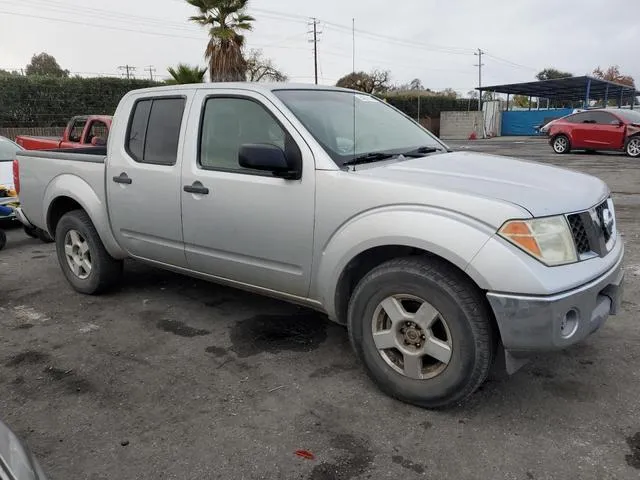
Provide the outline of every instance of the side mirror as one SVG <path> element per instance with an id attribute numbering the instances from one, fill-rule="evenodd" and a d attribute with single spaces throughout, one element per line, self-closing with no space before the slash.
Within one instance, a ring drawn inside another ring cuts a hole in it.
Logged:
<path id="1" fill-rule="evenodd" d="M 241 167 L 255 170 L 271 172 L 275 176 L 291 180 L 300 178 L 300 172 L 289 165 L 284 151 L 280 148 L 274 145 L 268 144 L 245 144 L 240 147 L 238 155 L 239 157 L 239 164 Z"/>

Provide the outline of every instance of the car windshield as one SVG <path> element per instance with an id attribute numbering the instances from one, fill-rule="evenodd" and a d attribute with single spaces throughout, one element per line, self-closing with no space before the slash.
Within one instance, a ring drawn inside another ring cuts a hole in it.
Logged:
<path id="1" fill-rule="evenodd" d="M 8 139 L 4 137 L 0 137 L 0 161 L 6 161 L 15 159 L 16 153 L 22 149 L 21 147 Z"/>
<path id="2" fill-rule="evenodd" d="M 618 110 L 617 109 L 616 114 L 621 117 L 627 121 L 632 123 L 636 123 L 640 124 L 640 114 L 638 111 L 632 110 Z"/>
<path id="3" fill-rule="evenodd" d="M 357 158 L 367 156 L 371 160 L 383 160 L 390 157 L 382 153 L 395 154 L 422 149 L 429 154 L 434 149 L 444 151 L 445 147 L 434 136 L 410 119 L 383 102 L 370 95 L 332 90 L 278 90 L 273 93 L 289 108 L 322 146 L 339 167 Z"/>

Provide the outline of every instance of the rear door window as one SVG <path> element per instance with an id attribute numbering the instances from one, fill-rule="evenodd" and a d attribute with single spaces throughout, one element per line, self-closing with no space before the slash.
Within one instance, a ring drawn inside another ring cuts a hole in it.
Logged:
<path id="1" fill-rule="evenodd" d="M 128 131 L 126 143 L 127 152 L 136 162 L 170 166 L 176 164 L 178 146 L 185 105 L 185 98 L 157 98 L 139 101 L 135 104 Z"/>

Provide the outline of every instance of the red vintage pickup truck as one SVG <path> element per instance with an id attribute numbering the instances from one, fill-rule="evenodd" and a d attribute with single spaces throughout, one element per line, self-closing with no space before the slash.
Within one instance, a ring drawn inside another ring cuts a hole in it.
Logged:
<path id="1" fill-rule="evenodd" d="M 67 125 L 62 138 L 54 137 L 17 136 L 15 142 L 27 150 L 44 150 L 66 148 L 86 147 L 92 145 L 101 146 L 106 144 L 112 120 L 112 116 L 98 115 L 91 115 L 87 116 L 77 116 L 72 118 Z"/>

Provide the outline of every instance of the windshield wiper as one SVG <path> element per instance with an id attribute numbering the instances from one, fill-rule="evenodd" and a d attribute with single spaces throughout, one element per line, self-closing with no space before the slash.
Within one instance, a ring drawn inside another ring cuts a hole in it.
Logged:
<path id="1" fill-rule="evenodd" d="M 360 164 L 371 163 L 395 157 L 400 154 L 397 153 L 371 152 L 354 158 L 350 160 L 343 162 L 343 165 L 356 165 Z"/>
<path id="2" fill-rule="evenodd" d="M 439 147 L 423 146 L 400 154 L 406 157 L 421 157 L 427 154 L 432 153 L 439 151 L 443 151 L 443 149 Z"/>

